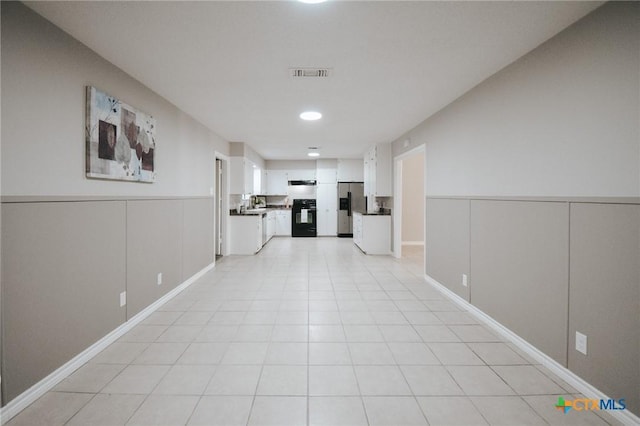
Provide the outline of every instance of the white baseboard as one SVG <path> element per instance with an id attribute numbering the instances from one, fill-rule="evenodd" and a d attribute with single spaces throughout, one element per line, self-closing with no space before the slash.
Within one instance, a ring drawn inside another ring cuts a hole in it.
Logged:
<path id="1" fill-rule="evenodd" d="M 4 424 L 31 404 L 95 356 L 146 318 L 155 311 L 189 286 L 206 273 L 215 267 L 215 263 L 211 263 L 127 321 L 44 378 L 13 399 L 6 405 L 0 409 L 0 425 Z"/>
<path id="2" fill-rule="evenodd" d="M 422 241 L 402 241 L 401 245 L 414 246 L 424 246 L 424 242 Z"/>
<path id="3" fill-rule="evenodd" d="M 425 273 L 425 280 L 454 302 L 490 327 L 500 335 L 514 344 L 520 349 L 547 368 L 567 383 L 583 394 L 587 397 L 593 399 L 610 399 L 608 396 L 562 365 L 539 350 L 534 346 L 476 307 L 468 302 Z M 608 411 L 609 414 L 621 422 L 626 425 L 640 425 L 640 418 L 627 410 L 620 411 Z"/>

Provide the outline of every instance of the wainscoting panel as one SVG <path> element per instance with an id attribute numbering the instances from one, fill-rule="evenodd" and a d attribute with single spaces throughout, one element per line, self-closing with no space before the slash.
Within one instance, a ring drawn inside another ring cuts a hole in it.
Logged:
<path id="1" fill-rule="evenodd" d="M 573 371 L 614 399 L 625 398 L 628 408 L 635 413 L 640 413 L 640 205 L 592 204 L 571 204 L 571 231 L 569 328 L 568 367 Z M 575 331 L 587 335 L 587 356 L 575 350 Z"/>
<path id="2" fill-rule="evenodd" d="M 469 302 L 470 286 L 462 286 L 462 274 L 469 275 L 469 200 L 461 200 L 426 198 L 426 217 L 425 228 L 426 232 L 425 245 L 425 254 L 426 258 L 425 269 L 426 274 L 437 280 L 465 300 Z"/>
<path id="3" fill-rule="evenodd" d="M 568 203 L 476 200 L 470 200 L 470 261 L 471 303 L 563 365 L 567 365 L 568 267 L 569 243 Z"/>
<path id="4" fill-rule="evenodd" d="M 119 305 L 119 294 L 125 290 L 126 232 L 126 201 L 93 202 L 10 203 L 2 205 L 2 280 L 3 292 L 2 309 L 4 331 L 2 380 L 6 391 L 5 402 L 9 401 L 127 320 L 125 309 Z"/>

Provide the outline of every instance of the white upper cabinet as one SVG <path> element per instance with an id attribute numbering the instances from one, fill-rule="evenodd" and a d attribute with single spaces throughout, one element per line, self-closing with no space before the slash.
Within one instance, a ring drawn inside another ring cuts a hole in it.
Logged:
<path id="1" fill-rule="evenodd" d="M 288 171 L 288 180 L 316 180 L 316 169 L 292 169 Z"/>
<path id="2" fill-rule="evenodd" d="M 363 167 L 363 160 L 343 159 L 338 159 L 337 162 L 337 178 L 339 182 L 364 182 Z"/>
<path id="3" fill-rule="evenodd" d="M 336 184 L 338 179 L 337 170 L 337 160 L 317 160 L 317 184 Z"/>
<path id="4" fill-rule="evenodd" d="M 390 142 L 373 146 L 364 156 L 364 162 L 363 171 L 365 186 L 365 195 L 377 197 L 388 196 L 392 196 L 392 189 L 393 185 L 392 176 L 392 154 Z"/>
<path id="5" fill-rule="evenodd" d="M 254 189 L 254 163 L 245 157 L 238 157 L 232 156 L 230 159 L 230 194 L 252 194 Z"/>
<path id="6" fill-rule="evenodd" d="M 288 190 L 288 179 L 289 181 L 288 171 L 284 170 L 266 170 L 266 195 L 286 195 Z"/>

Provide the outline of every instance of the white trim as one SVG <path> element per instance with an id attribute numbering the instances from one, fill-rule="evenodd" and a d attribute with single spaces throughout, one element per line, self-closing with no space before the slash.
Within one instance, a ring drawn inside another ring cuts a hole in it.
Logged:
<path id="1" fill-rule="evenodd" d="M 499 334 L 514 344 L 520 349 L 547 368 L 556 375 L 588 398 L 610 400 L 608 396 L 562 365 L 553 359 L 488 315 L 456 294 L 428 275 L 424 275 L 425 280 L 454 302 L 487 325 Z M 636 425 L 640 424 L 640 418 L 628 410 L 606 412 L 624 424 L 632 425 Z"/>
<path id="2" fill-rule="evenodd" d="M 424 246 L 424 241 L 402 241 L 401 245 L 412 246 Z"/>
<path id="3" fill-rule="evenodd" d="M 124 323 L 47 376 L 13 399 L 6 405 L 0 409 L 0 425 L 4 424 L 23 410 L 87 362 L 138 324 L 163 305 L 192 284 L 210 270 L 214 268 L 216 264 L 212 263 L 201 270 Z"/>
<path id="4" fill-rule="evenodd" d="M 394 157 L 393 163 L 394 167 L 394 189 L 393 212 L 393 246 L 392 255 L 396 258 L 401 258 L 402 254 L 402 176 L 402 161 L 407 158 L 411 157 L 415 155 L 423 154 L 424 158 L 423 166 L 425 170 L 423 188 L 425 193 L 422 196 L 423 212 L 426 212 L 426 146 L 423 144 Z M 426 228 L 423 232 L 423 241 L 425 238 Z"/>

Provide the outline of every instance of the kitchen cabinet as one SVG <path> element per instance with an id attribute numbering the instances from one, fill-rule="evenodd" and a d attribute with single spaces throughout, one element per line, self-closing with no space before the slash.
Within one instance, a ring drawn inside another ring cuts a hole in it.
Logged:
<path id="1" fill-rule="evenodd" d="M 292 169 L 288 171 L 288 180 L 316 180 L 316 169 Z"/>
<path id="2" fill-rule="evenodd" d="M 275 219 L 276 223 L 275 234 L 277 236 L 291 236 L 291 223 L 292 221 L 291 210 L 288 209 L 284 210 L 275 210 Z"/>
<path id="3" fill-rule="evenodd" d="M 358 212 L 353 212 L 353 242 L 366 254 L 388 255 L 391 251 L 391 215 L 364 215 Z"/>
<path id="4" fill-rule="evenodd" d="M 255 166 L 252 161 L 244 157 L 236 157 L 232 156 L 230 159 L 230 194 L 253 194 L 254 186 L 254 170 Z"/>
<path id="5" fill-rule="evenodd" d="M 337 160 L 317 160 L 316 166 L 317 184 L 337 184 L 338 180 L 337 171 Z"/>
<path id="6" fill-rule="evenodd" d="M 277 212 L 272 210 L 268 212 L 267 213 L 267 228 L 266 233 L 267 241 L 269 241 L 276 233 L 276 218 Z"/>
<path id="7" fill-rule="evenodd" d="M 317 192 L 316 207 L 317 211 L 316 215 L 317 227 L 317 236 L 337 236 L 337 200 L 338 196 L 337 191 L 337 183 L 330 184 L 328 183 L 321 183 L 317 185 Z"/>
<path id="8" fill-rule="evenodd" d="M 287 195 L 288 191 L 288 171 L 284 170 L 266 170 L 266 195 Z"/>
<path id="9" fill-rule="evenodd" d="M 365 187 L 365 195 L 369 197 L 388 197 L 392 196 L 393 179 L 392 178 L 392 152 L 390 143 L 379 144 L 374 146 L 365 153 L 364 158 L 363 172 Z"/>
<path id="10" fill-rule="evenodd" d="M 229 217 L 229 232 L 230 254 L 235 255 L 251 255 L 256 253 L 263 247 L 263 224 L 262 215 L 233 215 Z"/>
<path id="11" fill-rule="evenodd" d="M 363 161 L 354 159 L 337 159 L 337 180 L 340 182 L 364 182 L 363 167 Z"/>

